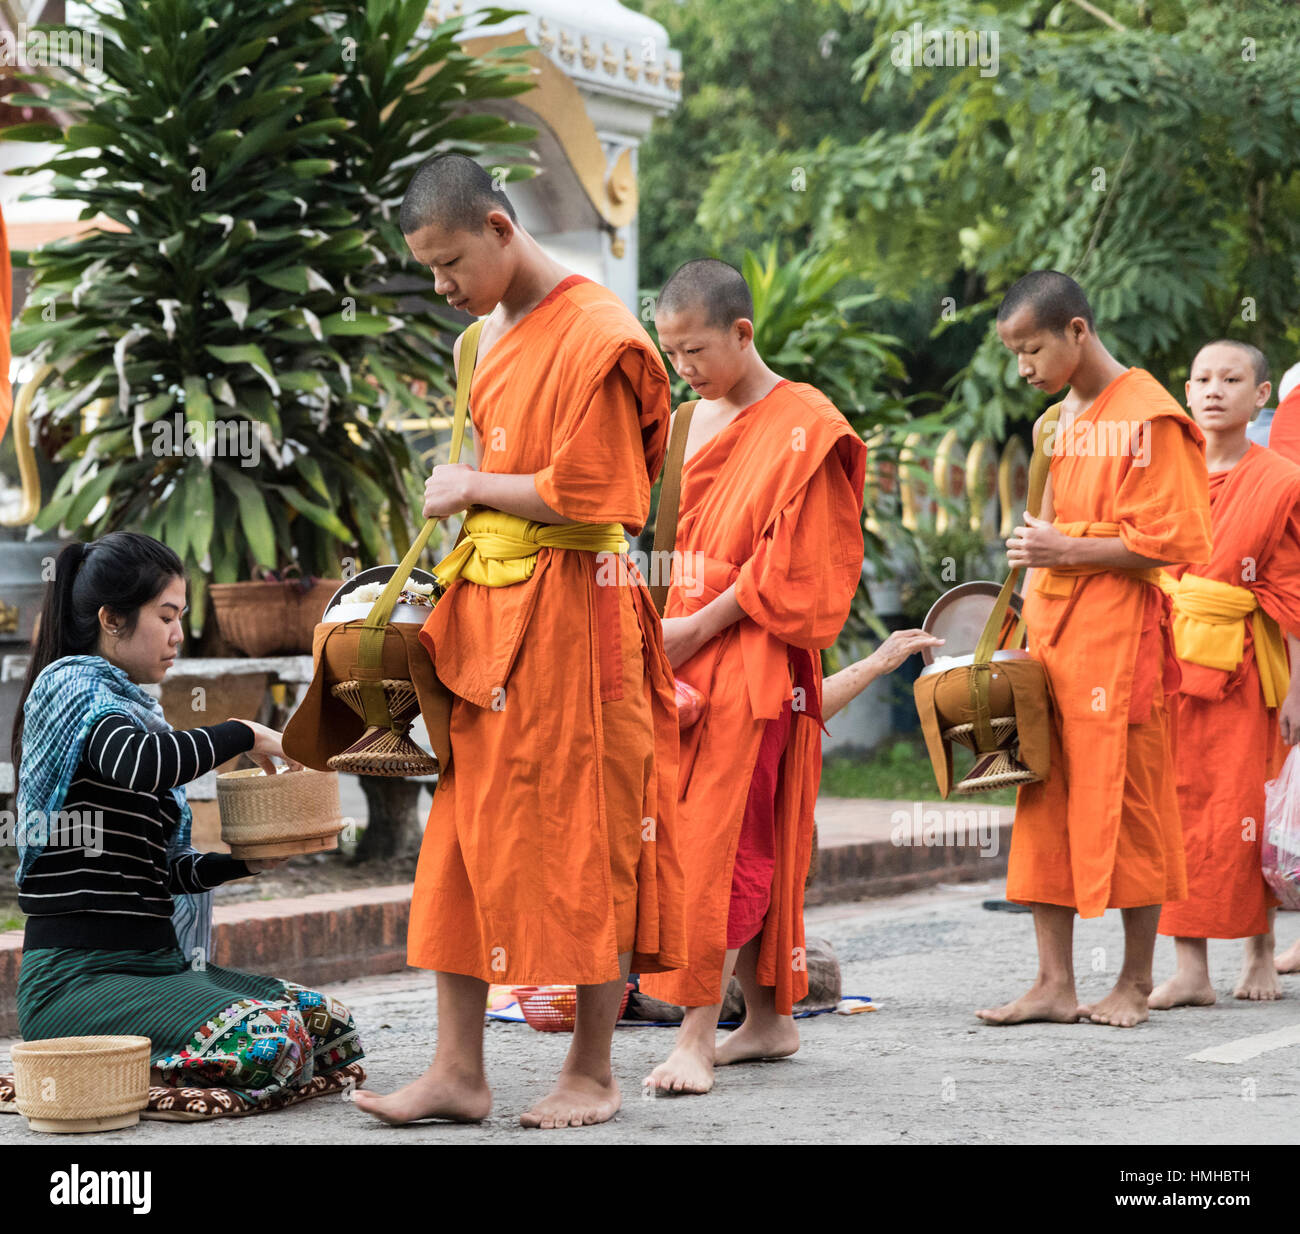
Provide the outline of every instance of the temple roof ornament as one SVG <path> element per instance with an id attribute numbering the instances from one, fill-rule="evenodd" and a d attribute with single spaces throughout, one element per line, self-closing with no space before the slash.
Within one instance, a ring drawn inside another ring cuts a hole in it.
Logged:
<path id="1" fill-rule="evenodd" d="M 616 0 L 523 0 L 530 12 L 495 26 L 477 26 L 465 32 L 465 39 L 487 38 L 509 29 L 520 33 L 585 91 L 610 93 L 654 105 L 659 113 L 670 111 L 681 101 L 682 72 L 680 52 L 670 49 L 665 28 L 647 16 L 627 9 Z M 433 0 L 426 9 L 426 23 L 431 27 L 443 21 L 475 11 L 474 0 Z"/>

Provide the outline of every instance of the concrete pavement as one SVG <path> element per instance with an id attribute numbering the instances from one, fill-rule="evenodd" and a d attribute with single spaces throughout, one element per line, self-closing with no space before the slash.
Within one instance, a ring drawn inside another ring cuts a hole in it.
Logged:
<path id="1" fill-rule="evenodd" d="M 60 1140 L 120 1144 L 301 1143 L 575 1143 L 1016 1143 L 1205 1144 L 1294 1142 L 1300 1121 L 1300 976 L 1282 978 L 1286 998 L 1274 1003 L 1244 1004 L 1230 998 L 1241 948 L 1235 943 L 1212 943 L 1209 956 L 1221 1002 L 1214 1008 L 1155 1013 L 1151 1022 L 1130 1031 L 1080 1023 L 991 1028 L 974 1019 L 973 1009 L 1007 1000 L 1028 986 L 1036 969 L 1031 917 L 984 911 L 980 901 L 1001 895 L 1000 883 L 929 889 L 886 900 L 812 908 L 807 915 L 808 932 L 831 940 L 842 962 L 845 993 L 872 995 L 880 1010 L 852 1017 L 825 1015 L 801 1022 L 804 1047 L 792 1060 L 722 1069 L 714 1092 L 705 1097 L 641 1099 L 640 1078 L 670 1048 L 672 1029 L 620 1028 L 615 1039 L 615 1072 L 624 1089 L 625 1109 L 610 1125 L 549 1133 L 520 1129 L 517 1113 L 547 1087 L 567 1048 L 567 1035 L 540 1034 L 524 1025 L 489 1024 L 485 1045 L 497 1106 L 488 1121 L 474 1127 L 428 1124 L 393 1130 L 374 1122 L 341 1098 L 323 1098 L 273 1115 L 199 1125 L 146 1122 L 122 1132 Z M 435 1007 L 431 974 L 409 971 L 332 984 L 329 988 L 353 1008 L 368 1052 L 369 1086 L 386 1092 L 418 1074 L 431 1056 Z M 1110 988 L 1123 950 L 1120 915 L 1112 911 L 1104 919 L 1077 923 L 1075 953 L 1081 999 L 1096 999 Z M 0 1145 L 41 1141 L 18 1116 L 0 1116 Z M 1279 914 L 1278 948 L 1300 936 L 1300 914 Z M 1189 1056 L 1233 1044 L 1234 1063 L 1203 1062 Z M 1157 947 L 1157 981 L 1172 968 L 1172 943 L 1162 938 Z M 8 1041 L 0 1043 L 0 1069 L 9 1070 Z"/>

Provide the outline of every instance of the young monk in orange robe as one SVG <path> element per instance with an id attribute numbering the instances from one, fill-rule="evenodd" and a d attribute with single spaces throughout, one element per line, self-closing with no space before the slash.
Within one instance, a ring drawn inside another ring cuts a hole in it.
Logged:
<path id="1" fill-rule="evenodd" d="M 1262 874 L 1266 781 L 1277 775 L 1289 744 L 1300 734 L 1300 673 L 1289 681 L 1283 630 L 1296 652 L 1300 621 L 1300 467 L 1247 439 L 1247 426 L 1267 400 L 1270 388 L 1265 357 L 1254 346 L 1223 340 L 1203 346 L 1194 359 L 1186 389 L 1189 406 L 1205 437 L 1213 523 L 1213 556 L 1205 566 L 1170 567 L 1176 645 L 1181 671 L 1180 689 L 1170 697 L 1176 734 L 1177 783 L 1188 869 L 1188 898 L 1164 907 L 1158 932 L 1176 939 L 1177 973 L 1154 990 L 1148 1004 L 1154 1009 L 1213 1004 L 1217 997 L 1208 971 L 1207 938 L 1245 938 L 1244 966 L 1234 996 L 1244 999 L 1274 999 L 1280 995 L 1273 954 L 1272 919 L 1276 903 Z"/>
<path id="2" fill-rule="evenodd" d="M 1279 386 L 1279 403 L 1271 424 L 1268 439 L 1268 448 L 1300 466 L 1300 382 L 1287 389 L 1288 380 L 1299 366 L 1293 366 L 1283 378 Z M 1291 973 L 1300 972 L 1300 939 L 1277 956 L 1275 962 L 1276 971 L 1280 973 Z"/>
<path id="3" fill-rule="evenodd" d="M 1019 788 L 1009 862 L 1006 898 L 1033 906 L 1039 956 L 1039 976 L 1027 994 L 1003 1006 L 978 1012 L 990 1024 L 1089 1019 L 1126 1028 L 1147 1019 L 1155 936 L 1162 903 L 1186 896 L 1186 874 L 1162 679 L 1175 662 L 1167 652 L 1167 600 L 1156 582 L 1158 566 L 1210 559 L 1210 511 L 1202 434 L 1168 393 L 1144 369 L 1126 369 L 1111 356 L 1096 334 L 1091 309 L 1078 284 L 1056 271 L 1034 271 L 1012 286 L 999 309 L 997 327 L 1002 342 L 1018 357 L 1019 373 L 1036 388 L 1053 394 L 1068 385 L 1054 442 L 1041 518 L 1027 517 L 1008 542 L 1008 564 L 1031 568 L 1024 611 L 1029 631 L 1028 651 L 1044 665 L 1054 698 L 1050 778 Z M 1080 1007 L 1075 992 L 1072 956 L 1073 916 L 1099 917 L 1108 906 L 1123 909 L 1126 951 L 1115 988 L 1097 1004 Z"/>
<path id="4" fill-rule="evenodd" d="M 597 552 L 542 546 L 527 580 L 499 586 L 455 577 L 420 634 L 451 694 L 451 765 L 440 774 L 416 874 L 408 934 L 409 963 L 438 971 L 438 1042 L 433 1064 L 419 1079 L 387 1097 L 358 1092 L 356 1104 L 391 1123 L 429 1117 L 479 1121 L 491 1108 L 481 1049 L 488 982 L 577 984 L 577 1028 L 555 1089 L 521 1117 L 525 1126 L 569 1127 L 606 1121 L 619 1109 L 619 1091 L 610 1069 L 610 1045 L 630 961 L 643 973 L 681 966 L 686 960 L 681 872 L 673 850 L 677 743 L 674 685 L 649 591 L 634 571 L 613 571 L 626 585 L 597 586 Z M 414 256 L 433 270 L 436 289 L 453 307 L 488 318 L 479 345 L 470 401 L 479 468 L 460 464 L 435 466 L 425 489 L 425 517 L 488 509 L 518 516 L 536 531 L 565 524 L 622 524 L 635 533 L 648 517 L 651 484 L 661 465 L 668 433 L 668 377 L 653 342 L 613 293 L 551 260 L 517 222 L 511 205 L 478 165 L 463 156 L 442 156 L 421 165 L 403 201 L 401 224 Z M 502 550 L 472 533 L 476 560 Z"/>
<path id="5" fill-rule="evenodd" d="M 1269 429 L 1268 448 L 1294 463 L 1300 464 L 1300 383 L 1280 400 Z"/>
<path id="6" fill-rule="evenodd" d="M 807 990 L 802 913 L 803 888 L 811 856 L 813 809 L 821 771 L 820 648 L 831 645 L 841 630 L 861 574 L 865 443 L 817 388 L 779 378 L 754 350 L 753 301 L 741 273 L 720 261 L 689 262 L 667 282 L 657 303 L 656 324 L 663 352 L 700 398 L 690 426 L 683 469 L 676 549 L 680 555 L 665 609 L 664 644 L 675 672 L 708 698 L 705 715 L 682 733 L 678 808 L 679 850 L 686 878 L 689 966 L 679 972 L 641 979 L 646 994 L 688 1007 L 673 1053 L 645 1081 L 652 1090 L 703 1093 L 712 1086 L 714 1064 L 790 1055 L 799 1045 L 791 1007 Z M 745 993 L 747 1019 L 714 1051 L 719 1011 L 734 966 Z"/>

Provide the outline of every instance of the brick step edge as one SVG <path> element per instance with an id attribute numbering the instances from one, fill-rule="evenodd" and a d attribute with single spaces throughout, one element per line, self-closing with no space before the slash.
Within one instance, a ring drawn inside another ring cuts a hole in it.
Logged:
<path id="1" fill-rule="evenodd" d="M 1007 822 L 998 826 L 996 850 L 985 853 L 975 845 L 897 845 L 888 840 L 823 847 L 817 851 L 815 872 L 810 886 L 805 890 L 805 904 L 809 906 L 894 895 L 943 883 L 977 882 L 1000 878 L 1006 874 L 1012 824 Z"/>

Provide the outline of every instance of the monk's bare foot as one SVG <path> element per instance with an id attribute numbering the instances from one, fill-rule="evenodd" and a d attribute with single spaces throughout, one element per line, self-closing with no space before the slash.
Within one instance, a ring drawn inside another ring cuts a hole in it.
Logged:
<path id="1" fill-rule="evenodd" d="M 1300 939 L 1285 951 L 1276 956 L 1274 964 L 1277 973 L 1293 973 L 1300 972 Z"/>
<path id="2" fill-rule="evenodd" d="M 1084 1013 L 1071 986 L 1050 985 L 1038 982 L 1020 998 L 996 1008 L 980 1010 L 974 1014 L 991 1025 L 1005 1025 L 1043 1021 L 1066 1023 L 1076 1022 Z"/>
<path id="3" fill-rule="evenodd" d="M 1125 981 L 1117 983 L 1110 993 L 1098 1002 L 1082 1009 L 1092 1022 L 1119 1027 L 1133 1027 L 1149 1019 L 1148 999 L 1153 991 L 1134 982 Z"/>
<path id="4" fill-rule="evenodd" d="M 718 1042 L 715 1052 L 715 1065 L 720 1066 L 755 1060 L 777 1059 L 791 1056 L 798 1050 L 800 1042 L 798 1031 L 792 1018 L 781 1017 L 774 1020 L 766 1020 L 761 1026 L 754 1026 L 748 1017 L 740 1026 Z"/>
<path id="5" fill-rule="evenodd" d="M 1244 1000 L 1261 1001 L 1270 1001 L 1280 998 L 1282 994 L 1275 966 L 1266 956 L 1249 956 L 1245 961 L 1238 983 L 1233 992 L 1235 998 Z"/>
<path id="6" fill-rule="evenodd" d="M 562 1071 L 552 1091 L 520 1116 L 520 1122 L 525 1127 L 549 1129 L 592 1125 L 610 1121 L 621 1107 L 621 1093 L 611 1073 L 603 1082 L 592 1077 L 574 1072 Z"/>
<path id="7" fill-rule="evenodd" d="M 713 1053 L 701 1047 L 679 1044 L 673 1050 L 665 1061 L 657 1066 L 643 1082 L 644 1087 L 666 1095 L 706 1094 L 714 1086 Z"/>
<path id="8" fill-rule="evenodd" d="M 435 1118 L 458 1122 L 477 1122 L 486 1118 L 490 1112 L 492 1103 L 491 1093 L 486 1083 L 437 1072 L 432 1066 L 420 1077 L 391 1094 L 383 1095 L 359 1088 L 352 1097 L 358 1108 L 390 1125 L 401 1125 L 423 1119 Z"/>
<path id="9" fill-rule="evenodd" d="M 1217 1002 L 1217 995 L 1207 976 L 1199 973 L 1190 974 L 1179 971 L 1174 976 L 1157 986 L 1148 997 L 1148 1008 L 1160 1010 L 1184 1006 L 1209 1006 Z"/>

